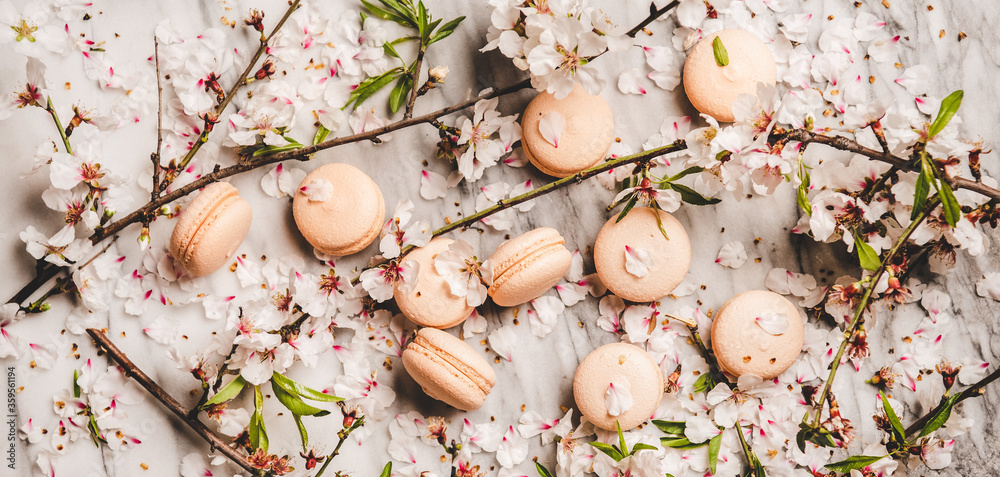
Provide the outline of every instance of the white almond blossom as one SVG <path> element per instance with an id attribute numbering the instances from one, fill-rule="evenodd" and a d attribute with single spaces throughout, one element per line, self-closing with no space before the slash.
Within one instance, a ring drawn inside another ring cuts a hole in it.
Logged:
<path id="1" fill-rule="evenodd" d="M 492 266 L 489 260 L 482 261 L 478 259 L 477 254 L 474 247 L 462 238 L 449 245 L 448 249 L 438 254 L 434 259 L 434 266 L 438 274 L 444 277 L 452 295 L 459 297 L 466 297 L 467 305 L 475 307 L 484 303 L 487 297 L 487 287 L 492 284 L 493 276 Z"/>
<path id="2" fill-rule="evenodd" d="M 397 205 L 393 217 L 389 219 L 383 227 L 383 237 L 380 242 L 380 250 L 385 258 L 390 259 L 398 257 L 402 249 L 409 247 L 421 247 L 427 244 L 431 238 L 430 225 L 423 221 L 417 221 L 410 223 L 415 206 L 409 199 L 401 199 Z"/>

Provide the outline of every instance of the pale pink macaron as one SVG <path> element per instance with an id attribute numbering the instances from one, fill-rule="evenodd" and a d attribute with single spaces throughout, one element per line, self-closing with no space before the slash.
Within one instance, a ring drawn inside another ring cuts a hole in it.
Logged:
<path id="1" fill-rule="evenodd" d="M 635 302 L 649 302 L 666 296 L 682 282 L 688 272 L 691 261 L 691 244 L 683 225 L 669 213 L 651 208 L 633 208 L 621 221 L 617 221 L 617 214 L 607 221 L 598 234 L 594 248 L 595 266 L 600 279 L 610 291 L 621 298 Z M 626 260 L 629 253 L 634 257 L 644 257 L 647 270 L 628 270 Z M 662 235 L 657 223 L 657 213 L 667 236 Z"/>
<path id="2" fill-rule="evenodd" d="M 712 117 L 721 122 L 732 122 L 735 117 L 731 107 L 742 93 L 756 96 L 758 82 L 774 86 L 777 76 L 777 69 L 775 60 L 767 45 L 755 35 L 744 30 L 731 29 L 717 32 L 705 37 L 690 50 L 684 66 L 683 79 L 685 91 L 692 105 L 699 111 Z M 717 36 L 720 40 L 728 55 L 728 65 L 720 67 L 716 59 L 713 42 Z"/>
<path id="3" fill-rule="evenodd" d="M 410 262 L 419 264 L 416 283 L 409 293 L 403 293 L 397 285 L 394 291 L 395 302 L 404 315 L 418 325 L 441 329 L 449 328 L 461 324 L 475 309 L 467 304 L 467 298 L 454 295 L 444 277 L 437 272 L 434 261 L 438 254 L 444 252 L 455 241 L 444 237 L 437 237 L 424 246 L 416 249 L 406 255 L 402 263 Z"/>
<path id="4" fill-rule="evenodd" d="M 418 331 L 414 340 L 409 343 L 403 352 L 402 357 L 404 367 L 410 375 L 422 388 L 428 396 L 461 410 L 470 411 L 480 408 L 496 382 L 496 375 L 487 361 L 468 344 L 448 333 L 434 328 L 423 328 Z"/>
<path id="5" fill-rule="evenodd" d="M 634 428 L 649 419 L 659 404 L 664 392 L 664 379 L 657 363 L 642 349 L 634 345 L 620 342 L 601 346 L 589 354 L 579 365 L 574 376 L 573 389 L 576 404 L 581 413 L 597 427 L 612 431 L 616 430 L 616 420 L 623 430 Z M 613 416 L 609 411 L 608 403 L 610 393 L 620 393 L 631 399 L 631 405 L 624 409 L 611 409 L 618 414 Z"/>
<path id="6" fill-rule="evenodd" d="M 614 119 L 609 105 L 603 97 L 590 94 L 577 83 L 570 94 L 562 99 L 557 99 L 549 92 L 541 92 L 528 104 L 522 119 L 522 148 L 527 159 L 545 174 L 557 177 L 566 177 L 595 165 L 604 159 L 614 139 Z M 558 113 L 565 122 L 565 127 L 559 134 L 557 144 L 550 143 L 542 134 L 538 126 L 543 117 L 551 113 Z"/>
<path id="7" fill-rule="evenodd" d="M 304 238 L 320 252 L 335 256 L 345 256 L 361 251 L 377 238 L 382 228 L 385 214 L 384 199 L 377 184 L 361 170 L 348 164 L 334 163 L 319 167 L 304 178 L 293 200 L 293 214 L 296 225 Z M 310 197 L 302 189 L 328 183 L 332 186 L 332 193 L 328 197 L 318 196 Z"/>
<path id="8" fill-rule="evenodd" d="M 252 220 L 252 211 L 248 202 L 240 197 L 236 188 L 227 182 L 215 182 L 203 188 L 199 194 L 183 210 L 173 230 L 170 242 L 170 252 L 193 276 L 208 275 L 223 266 L 233 255 L 246 236 Z"/>
<path id="9" fill-rule="evenodd" d="M 713 351 L 722 370 L 737 377 L 746 374 L 752 374 L 767 379 L 777 377 L 794 363 L 800 354 L 804 341 L 803 323 L 800 309 L 783 296 L 767 290 L 753 290 L 738 294 L 725 303 L 715 315 L 711 333 Z M 771 321 L 770 325 L 760 321 Z"/>
<path id="10" fill-rule="evenodd" d="M 565 246 L 565 241 L 557 230 L 542 226 L 506 241 L 499 246 L 490 258 L 493 274 L 493 281 L 488 292 L 498 306 L 517 306 L 539 297 L 556 284 L 566 273 L 571 265 L 572 255 Z"/>

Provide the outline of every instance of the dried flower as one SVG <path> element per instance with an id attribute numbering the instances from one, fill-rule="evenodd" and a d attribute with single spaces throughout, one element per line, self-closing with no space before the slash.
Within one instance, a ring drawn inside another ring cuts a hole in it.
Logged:
<path id="1" fill-rule="evenodd" d="M 842 417 L 837 400 L 832 392 L 828 394 L 830 417 L 820 425 L 825 429 L 829 431 L 838 441 L 840 447 L 846 448 L 854 437 L 854 429 L 851 423 L 848 419 Z"/>
<path id="2" fill-rule="evenodd" d="M 276 70 L 276 65 L 272 58 L 267 58 L 259 70 L 253 75 L 256 80 L 262 80 L 270 77 L 275 74 Z"/>
<path id="3" fill-rule="evenodd" d="M 882 386 L 887 389 L 892 389 L 895 384 L 895 379 L 901 375 L 893 373 L 891 367 L 885 366 L 880 369 L 872 378 L 866 382 L 870 384 Z"/>
<path id="4" fill-rule="evenodd" d="M 307 469 L 311 469 L 315 468 L 317 464 L 323 462 L 326 458 L 326 456 L 317 456 L 314 448 L 310 448 L 308 453 L 304 453 L 300 452 L 300 456 L 306 461 L 305 468 Z"/>
<path id="5" fill-rule="evenodd" d="M 427 437 L 429 440 L 433 440 L 444 446 L 447 439 L 446 435 L 447 429 L 447 424 L 442 417 L 429 417 L 427 427 L 428 432 Z"/>
<path id="6" fill-rule="evenodd" d="M 962 365 L 956 365 L 951 363 L 946 360 L 942 360 L 936 367 L 937 372 L 941 374 L 946 392 L 950 390 L 954 386 L 956 377 L 961 369 Z"/>
<path id="7" fill-rule="evenodd" d="M 256 9 L 251 9 L 249 13 L 249 17 L 245 18 L 244 22 L 247 26 L 251 26 L 257 31 L 263 33 L 264 29 L 263 23 L 264 14 L 262 10 Z"/>

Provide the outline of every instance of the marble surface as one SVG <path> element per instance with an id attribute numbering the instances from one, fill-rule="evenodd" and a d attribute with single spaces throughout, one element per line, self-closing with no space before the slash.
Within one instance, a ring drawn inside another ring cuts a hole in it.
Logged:
<path id="1" fill-rule="evenodd" d="M 775 196 L 703 207 L 683 206 L 676 214 L 693 239 L 693 262 L 688 280 L 700 286 L 693 295 L 664 303 L 667 310 L 690 304 L 715 309 L 736 292 L 763 287 L 766 273 L 775 267 L 804 272 L 829 281 L 855 270 L 842 246 L 818 244 L 808 238 L 790 233 L 799 216 L 792 189 L 784 186 Z M 874 0 L 865 0 L 859 8 L 887 21 L 889 30 L 904 36 L 901 63 L 929 65 L 935 72 L 931 89 L 942 95 L 959 88 L 965 89 L 963 134 L 995 143 L 999 137 L 996 105 L 1000 103 L 1000 37 L 995 26 L 1000 13 L 997 3 L 972 0 L 892 0 L 891 9 Z M 560 406 L 574 407 L 571 380 L 578 362 L 595 347 L 617 339 L 596 327 L 597 301 L 592 298 L 567 309 L 552 334 L 541 340 L 520 325 L 513 362 L 493 363 L 500 382 L 483 409 L 467 414 L 474 422 L 494 418 L 503 424 L 515 424 L 524 406 L 550 419 L 562 414 Z M 396 133 L 389 143 L 351 145 L 320 153 L 313 162 L 297 165 L 308 171 L 328 161 L 350 162 L 366 171 L 381 185 L 390 214 L 397 200 L 408 197 L 416 203 L 416 217 L 440 226 L 443 217 L 472 213 L 478 186 L 500 181 L 546 183 L 549 179 L 532 168 L 490 168 L 482 181 L 449 190 L 448 198 L 430 202 L 419 199 L 419 173 L 426 159 L 431 170 L 446 174 L 447 166 L 432 157 L 438 134 L 431 127 L 416 127 Z M 17 234 L 30 225 L 51 233 L 59 219 L 39 199 L 48 182 L 44 174 L 21 178 L 40 139 L 55 136 L 47 115 L 34 109 L 0 122 L 4 169 L 0 182 L 6 203 L 0 211 L 0 248 L 6 279 L 0 282 L 0 296 L 10 296 L 33 275 L 33 263 Z M 101 12 L 86 25 L 119 62 L 143 62 L 152 52 L 152 30 L 165 17 L 190 35 L 254 6 L 265 9 L 272 21 L 283 8 L 282 1 L 184 2 L 101 1 L 94 8 Z M 207 450 L 203 442 L 150 398 L 128 411 L 142 444 L 127 452 L 113 453 L 79 441 L 57 466 L 80 476 L 176 475 L 181 456 Z M 523 78 L 499 53 L 478 54 L 490 19 L 484 2 L 428 1 L 432 11 L 469 17 L 455 35 L 429 54 L 427 62 L 451 67 L 447 85 L 420 99 L 417 114 L 457 102 L 486 86 L 509 85 Z M 0 360 L 4 367 L 15 366 L 21 391 L 17 396 L 18 426 L 28 417 L 52 419 L 50 395 L 70 385 L 72 370 L 89 358 L 104 363 L 88 338 L 61 331 L 73 300 L 60 296 L 50 312 L 16 323 L 9 331 L 32 343 L 60 342 L 58 361 L 51 370 L 34 370 L 27 361 Z M 969 356 L 997 364 L 1000 353 L 1000 306 L 975 295 L 974 283 L 1000 263 L 1000 250 L 995 245 L 975 260 L 962 253 L 952 274 L 924 278 L 952 294 L 954 327 L 944 344 L 944 355 L 956 359 Z M 111 337 L 136 363 L 187 406 L 196 402 L 196 382 L 164 357 L 164 349 L 142 334 L 142 327 L 165 313 L 177 318 L 189 340 L 183 346 L 192 351 L 208 342 L 209 334 L 224 324 L 205 320 L 198 304 L 167 308 L 153 306 L 141 317 L 126 316 L 117 303 L 103 319 Z M 609 214 L 605 209 L 614 193 L 591 181 L 540 198 L 531 212 L 520 214 L 511 235 L 543 225 L 561 229 L 570 249 L 588 249 Z M 883 315 L 879 327 L 869 334 L 873 356 L 859 373 L 843 371 L 833 388 L 865 441 L 875 440 L 872 390 L 862 382 L 887 361 L 886 353 L 915 328 L 926 313 L 914 303 Z M 598 59 L 611 80 L 604 93 L 614 110 L 617 136 L 635 148 L 656 131 L 663 117 L 695 113 L 680 92 L 652 91 L 645 97 L 623 95 L 613 86 L 619 72 L 642 61 L 640 50 Z M 231 180 L 254 206 L 253 226 L 240 251 L 255 256 L 310 255 L 310 249 L 295 231 L 288 201 L 265 197 L 258 184 L 264 172 L 257 170 Z M 1000 428 L 994 409 L 1000 404 L 1000 388 L 991 387 L 983 397 L 965 403 L 963 412 L 977 421 L 970 433 L 957 439 L 952 466 L 937 473 L 920 467 L 918 475 L 983 476 L 1000 474 L 1000 447 L 994 440 Z M 104 163 L 137 177 L 148 173 L 148 155 L 155 143 L 153 116 L 104 136 Z M 332 467 L 356 475 L 375 475 L 389 458 L 385 450 L 389 437 L 385 422 L 372 424 L 373 433 L 361 448 L 350 444 Z M 425 397 L 394 359 L 389 382 L 397 394 L 391 413 L 414 410 L 451 419 L 455 435 L 463 414 Z M 54 101 L 63 105 L 81 101 L 91 107 L 106 106 L 109 97 L 83 76 L 78 60 L 48 71 L 55 84 L 72 83 L 72 88 L 53 88 Z M 790 3 L 792 8 L 824 17 L 855 14 L 854 2 L 814 0 Z M 737 239 L 745 244 L 751 260 L 738 270 L 725 269 L 713 263 L 721 245 Z M 622 25 L 632 25 L 646 15 L 646 1 L 606 1 L 606 12 Z M 0 51 L 0 89 L 7 91 L 21 83 L 24 59 L 8 51 Z M 341 369 L 333 360 L 315 370 L 295 369 L 290 375 L 317 386 L 328 386 Z M 272 443 L 297 453 L 297 436 L 288 416 L 269 424 Z M 874 68 L 874 95 L 899 94 L 890 84 L 901 72 L 889 66 Z M 2 475 L 32 475 L 35 450 L 18 439 L 18 470 L 3 469 Z M 493 250 L 505 234 L 472 230 L 459 234 L 483 250 Z M 312 422 L 312 440 L 332 448 L 339 424 Z M 533 438 L 528 460 L 517 468 L 532 475 L 530 458 L 553 464 L 554 447 L 541 448 Z M 502 99 L 500 108 L 507 113 L 521 112 L 533 93 L 525 91 Z M 121 251 L 131 254 L 125 269 L 138 265 L 133 228 L 126 231 Z M 491 331 L 511 318 L 490 306 L 482 308 Z M 215 290 L 237 289 L 231 274 L 219 273 L 208 281 Z M 152 228 L 154 245 L 166 242 L 171 224 L 161 221 Z M 253 35 L 228 29 L 230 45 L 250 45 Z M 674 19 L 652 25 L 651 29 L 666 44 Z M 357 266 L 377 250 L 374 245 L 348 262 Z M 355 2 L 336 0 L 331 8 L 357 9 Z M 1000 174 L 993 155 L 986 156 L 986 169 Z M 485 334 L 466 340 L 483 351 Z M 372 366 L 382 368 L 383 354 L 370 356 Z M 432 469 L 446 474 L 446 463 Z M 830 159 L 843 156 L 823 149 Z M 969 36 L 958 43 L 959 30 Z"/>

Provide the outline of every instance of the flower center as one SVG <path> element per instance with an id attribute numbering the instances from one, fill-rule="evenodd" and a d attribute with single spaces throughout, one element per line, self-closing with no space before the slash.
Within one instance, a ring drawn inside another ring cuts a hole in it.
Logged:
<path id="1" fill-rule="evenodd" d="M 19 26 L 10 25 L 12 30 L 13 30 L 18 34 L 14 41 L 21 41 L 22 39 L 26 39 L 30 42 L 35 42 L 36 40 L 33 35 L 38 29 L 38 27 L 32 24 L 29 25 L 25 19 L 21 19 Z"/>

